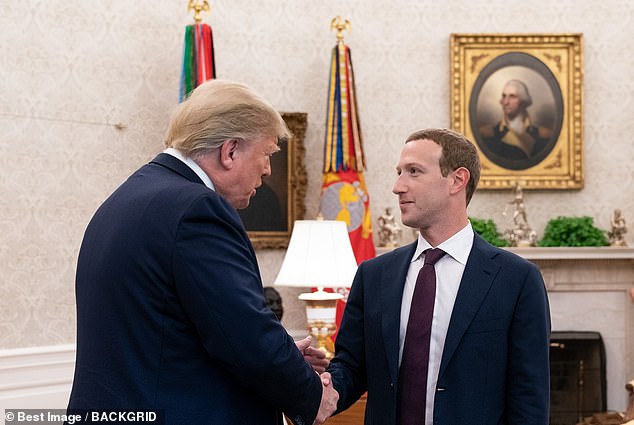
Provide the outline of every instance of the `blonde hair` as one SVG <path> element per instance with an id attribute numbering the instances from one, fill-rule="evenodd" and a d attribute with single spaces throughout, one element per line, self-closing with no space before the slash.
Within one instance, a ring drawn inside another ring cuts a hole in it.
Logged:
<path id="1" fill-rule="evenodd" d="M 247 141 L 263 136 L 276 137 L 280 142 L 290 138 L 290 133 L 280 114 L 265 100 L 245 85 L 225 80 L 214 79 L 206 82 L 197 87 L 186 100 L 176 107 L 172 115 L 166 135 L 165 146 L 177 149 L 187 156 L 194 158 L 218 148 L 227 140 L 236 139 Z"/>

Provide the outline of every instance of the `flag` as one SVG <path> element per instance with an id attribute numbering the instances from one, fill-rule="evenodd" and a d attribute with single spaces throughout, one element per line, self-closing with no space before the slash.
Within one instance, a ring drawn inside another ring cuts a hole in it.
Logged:
<path id="1" fill-rule="evenodd" d="M 185 31 L 183 55 L 183 63 L 180 83 L 179 98 L 179 102 L 185 100 L 192 90 L 204 82 L 216 77 L 213 44 L 213 37 L 211 27 L 206 24 L 196 23 L 186 27 Z"/>
<path id="2" fill-rule="evenodd" d="M 357 263 L 375 257 L 375 248 L 373 243 L 369 199 L 364 177 L 365 162 L 350 50 L 339 37 L 339 41 L 332 51 L 327 107 L 326 128 L 320 209 L 322 216 L 328 220 L 340 220 L 346 222 L 349 236 Z M 337 327 L 339 326 L 345 305 L 345 301 L 337 305 Z M 344 300 L 348 297 L 345 289 L 339 289 L 338 292 L 343 292 Z"/>

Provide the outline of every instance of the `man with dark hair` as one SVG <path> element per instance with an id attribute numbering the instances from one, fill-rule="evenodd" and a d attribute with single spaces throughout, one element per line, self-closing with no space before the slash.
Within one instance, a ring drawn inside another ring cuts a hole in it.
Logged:
<path id="1" fill-rule="evenodd" d="M 512 253 L 492 246 L 474 233 L 467 217 L 467 206 L 476 189 L 480 174 L 480 163 L 476 147 L 461 134 L 445 129 L 430 129 L 417 132 L 408 137 L 396 168 L 398 176 L 392 190 L 398 196 L 403 224 L 420 230 L 418 241 L 361 264 L 353 282 L 336 342 L 336 354 L 329 367 L 334 387 L 340 395 L 338 411 L 345 410 L 367 391 L 365 425 L 433 425 L 500 424 L 545 425 L 548 421 L 549 395 L 549 352 L 550 314 L 544 282 L 537 267 Z"/>

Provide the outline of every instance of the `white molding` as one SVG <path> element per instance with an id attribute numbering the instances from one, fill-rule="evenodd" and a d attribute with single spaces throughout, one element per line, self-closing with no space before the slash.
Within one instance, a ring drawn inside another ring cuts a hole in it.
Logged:
<path id="1" fill-rule="evenodd" d="M 508 247 L 503 249 L 507 250 L 529 260 L 583 260 L 587 259 L 592 260 L 629 259 L 634 260 L 634 247 Z M 376 252 L 377 256 L 391 251 L 399 247 L 377 247 Z"/>
<path id="2" fill-rule="evenodd" d="M 514 247 L 505 249 L 529 260 L 600 260 L 623 259 L 629 259 L 634 260 L 634 248 L 626 247 Z"/>
<path id="3" fill-rule="evenodd" d="M 0 350 L 0 410 L 10 408 L 27 408 L 38 409 L 42 408 L 65 409 L 72 383 L 75 359 L 75 344 L 70 344 L 63 345 L 32 347 Z"/>

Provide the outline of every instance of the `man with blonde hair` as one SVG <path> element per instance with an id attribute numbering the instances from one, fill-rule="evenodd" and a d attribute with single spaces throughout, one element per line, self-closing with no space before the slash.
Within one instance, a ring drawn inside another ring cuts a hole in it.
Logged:
<path id="1" fill-rule="evenodd" d="M 247 206 L 265 176 L 271 174 L 270 156 L 278 151 L 278 142 L 290 134 L 278 111 L 245 85 L 214 79 L 198 87 L 185 102 L 179 105 L 172 117 L 166 137 L 167 149 L 128 178 L 99 208 L 87 227 L 78 260 L 76 280 L 77 320 L 77 360 L 69 411 L 154 411 L 165 424 L 281 424 L 283 411 L 295 424 L 322 423 L 335 408 L 338 396 L 325 373 L 321 380 L 306 360 L 323 369 L 325 360 L 317 355 L 307 338 L 296 345 L 266 304 L 255 253 L 236 210 Z"/>

